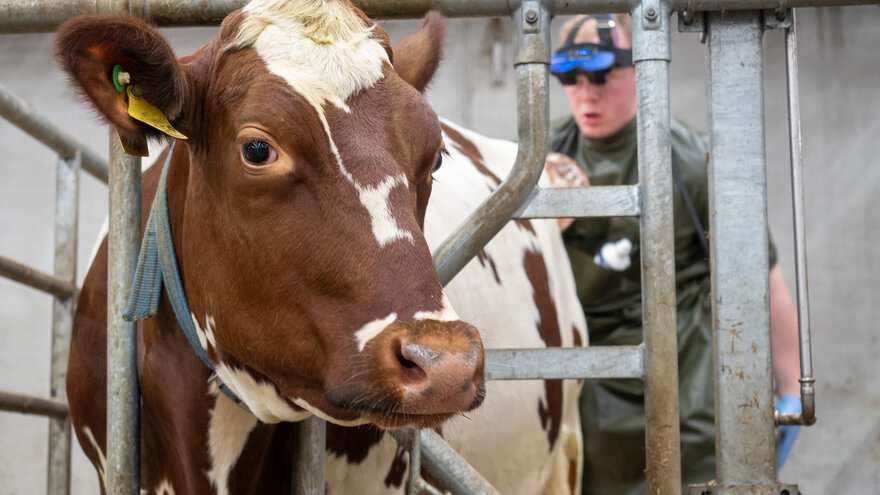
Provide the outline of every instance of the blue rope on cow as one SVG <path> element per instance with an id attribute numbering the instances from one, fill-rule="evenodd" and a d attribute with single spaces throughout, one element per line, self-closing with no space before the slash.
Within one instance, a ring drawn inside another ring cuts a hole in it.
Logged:
<path id="1" fill-rule="evenodd" d="M 174 248 L 168 210 L 166 181 L 174 148 L 173 141 L 165 161 L 144 234 L 140 253 L 128 303 L 122 318 L 128 321 L 136 321 L 151 317 L 157 314 L 163 280 L 172 307 L 179 325 L 194 351 L 210 370 L 214 372 L 214 367 L 199 339 L 184 290 Z M 216 380 L 220 390 L 235 403 L 244 406 L 240 399 L 213 373 L 210 380 Z"/>

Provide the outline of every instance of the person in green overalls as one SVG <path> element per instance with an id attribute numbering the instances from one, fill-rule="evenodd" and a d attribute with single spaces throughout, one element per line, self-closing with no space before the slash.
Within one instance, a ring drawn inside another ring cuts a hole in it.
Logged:
<path id="1" fill-rule="evenodd" d="M 628 15 L 575 16 L 560 28 L 561 45 L 551 61 L 551 71 L 563 84 L 573 115 L 555 121 L 551 127 L 551 149 L 545 167 L 554 187 L 638 184 L 635 74 L 632 59 L 632 21 Z M 715 479 L 715 451 L 711 305 L 708 248 L 705 232 L 708 221 L 707 144 L 697 133 L 673 119 L 671 127 L 678 340 L 682 485 L 683 494 L 689 485 Z M 559 219 L 587 322 L 591 345 L 636 345 L 642 342 L 642 323 L 638 217 Z M 580 398 L 585 456 L 582 493 L 619 495 L 645 492 L 645 426 L 643 381 L 639 380 L 587 380 Z M 770 285 L 773 368 L 779 400 L 776 407 L 785 412 L 799 412 L 799 363 L 796 313 L 771 241 L 770 250 Z M 797 427 L 783 427 L 778 463 L 783 463 L 797 432 Z"/>

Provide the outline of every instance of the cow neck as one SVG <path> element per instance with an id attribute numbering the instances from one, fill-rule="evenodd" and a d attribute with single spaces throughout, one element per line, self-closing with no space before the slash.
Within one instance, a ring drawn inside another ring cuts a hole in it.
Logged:
<path id="1" fill-rule="evenodd" d="M 127 307 L 123 315 L 126 321 L 136 321 L 152 317 L 157 313 L 163 283 L 177 321 L 195 353 L 213 373 L 209 381 L 215 381 L 221 391 L 237 404 L 246 408 L 239 398 L 218 377 L 205 347 L 201 345 L 184 290 L 181 278 L 174 247 L 167 200 L 167 177 L 176 142 L 172 142 L 163 167 L 144 233 L 136 270 Z"/>

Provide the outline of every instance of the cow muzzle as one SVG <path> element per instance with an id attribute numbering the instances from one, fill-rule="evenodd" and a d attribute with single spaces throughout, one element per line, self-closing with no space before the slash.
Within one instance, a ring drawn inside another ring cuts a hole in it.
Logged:
<path id="1" fill-rule="evenodd" d="M 481 404 L 485 393 L 484 366 L 484 351 L 479 333 L 475 327 L 460 321 L 445 322 L 426 320 L 411 324 L 394 322 L 366 344 L 354 361 L 355 365 L 342 380 L 339 386 L 329 388 L 327 395 L 329 401 L 340 407 L 359 410 L 383 416 L 377 423 L 401 425 L 400 418 L 407 418 L 403 423 L 421 424 L 438 422 L 454 414 L 473 409 Z"/>

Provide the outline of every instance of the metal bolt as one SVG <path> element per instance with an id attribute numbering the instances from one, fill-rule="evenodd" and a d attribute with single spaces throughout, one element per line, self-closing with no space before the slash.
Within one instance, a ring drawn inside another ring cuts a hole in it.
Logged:
<path id="1" fill-rule="evenodd" d="M 655 8 L 653 7 L 648 7 L 646 11 L 646 18 L 650 20 L 655 20 L 657 17 L 657 12 Z"/>
<path id="2" fill-rule="evenodd" d="M 531 23 L 535 23 L 538 19 L 538 12 L 532 8 L 529 8 L 525 13 L 525 18 L 527 22 Z"/>

